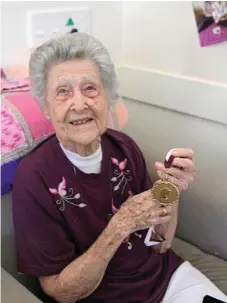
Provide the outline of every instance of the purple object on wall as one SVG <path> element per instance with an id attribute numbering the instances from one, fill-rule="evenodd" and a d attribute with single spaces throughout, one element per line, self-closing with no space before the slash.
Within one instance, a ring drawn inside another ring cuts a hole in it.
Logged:
<path id="1" fill-rule="evenodd" d="M 222 42 L 227 41 L 227 27 L 217 25 L 217 24 L 214 23 L 199 33 L 200 43 L 200 44 L 202 47 L 211 45 Z M 221 32 L 218 34 L 214 34 L 212 30 L 216 27 L 220 27 L 221 28 Z"/>

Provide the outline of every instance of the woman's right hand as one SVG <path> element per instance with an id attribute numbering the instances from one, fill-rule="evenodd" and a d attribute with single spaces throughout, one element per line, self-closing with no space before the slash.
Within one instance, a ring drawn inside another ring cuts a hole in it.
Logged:
<path id="1" fill-rule="evenodd" d="M 128 235 L 139 230 L 143 230 L 149 228 L 153 225 L 157 225 L 165 223 L 169 221 L 171 216 L 171 206 L 165 207 L 166 211 L 156 202 L 151 198 L 150 190 L 149 190 L 129 198 L 121 207 L 115 216 L 114 215 L 116 222 L 116 226 L 126 233 L 128 237 Z M 164 214 L 167 213 L 167 215 Z"/>

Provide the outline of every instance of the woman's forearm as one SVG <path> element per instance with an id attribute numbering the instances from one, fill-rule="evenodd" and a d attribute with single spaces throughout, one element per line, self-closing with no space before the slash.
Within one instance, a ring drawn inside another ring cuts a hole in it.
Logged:
<path id="1" fill-rule="evenodd" d="M 88 296 L 97 288 L 102 280 L 109 262 L 125 238 L 128 234 L 119 230 L 117 223 L 114 217 L 107 227 L 93 245 L 82 255 L 68 265 L 59 275 L 48 277 L 41 277 L 40 282 L 45 292 L 59 302 L 64 303 L 72 303 Z"/>

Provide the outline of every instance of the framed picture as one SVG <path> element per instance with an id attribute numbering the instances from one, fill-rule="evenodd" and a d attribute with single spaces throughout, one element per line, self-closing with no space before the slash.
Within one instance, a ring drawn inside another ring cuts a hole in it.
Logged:
<path id="1" fill-rule="evenodd" d="M 211 45 L 222 42 L 227 41 L 227 1 L 193 1 L 193 6 L 194 12 L 200 43 L 202 47 Z"/>

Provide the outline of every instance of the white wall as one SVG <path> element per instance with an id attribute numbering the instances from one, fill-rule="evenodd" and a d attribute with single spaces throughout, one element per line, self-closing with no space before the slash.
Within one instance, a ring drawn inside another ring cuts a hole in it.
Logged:
<path id="1" fill-rule="evenodd" d="M 154 165 L 155 161 L 163 161 L 165 155 L 170 148 L 181 147 L 192 148 L 195 152 L 197 176 L 193 185 L 185 194 L 181 195 L 179 228 L 178 235 L 209 252 L 214 253 L 226 258 L 227 254 L 227 247 L 221 239 L 226 235 L 227 224 L 226 220 L 227 210 L 226 202 L 227 190 L 226 184 L 227 176 L 225 168 L 227 164 L 227 42 L 217 45 L 204 48 L 200 48 L 191 2 L 162 2 L 144 2 L 122 2 L 122 61 L 123 65 L 119 70 L 122 92 L 128 112 L 129 120 L 124 131 L 135 139 L 144 153 L 153 180 L 158 179 Z"/>
<path id="2" fill-rule="evenodd" d="M 199 42 L 191 1 L 172 1 L 168 2 L 146 1 L 137 1 L 133 2 L 127 1 L 123 1 L 122 8 L 123 12 L 122 17 L 122 29 L 123 53 L 122 62 L 127 65 L 143 67 L 184 75 L 227 83 L 227 71 L 226 67 L 227 53 L 227 42 L 213 46 L 201 48 Z"/>
<path id="3" fill-rule="evenodd" d="M 204 48 L 200 47 L 198 34 L 191 1 L 181 1 L 162 2 L 153 1 L 129 2 L 122 2 L 122 66 L 119 72 L 121 81 L 121 87 L 123 96 L 158 106 L 218 122 L 227 124 L 227 70 L 226 66 L 227 58 L 227 42 L 218 44 Z"/>
<path id="4" fill-rule="evenodd" d="M 9 2 L 2 2 L 2 31 L 1 35 L 2 45 L 2 60 L 3 64 L 19 64 L 27 62 L 29 54 L 26 38 L 26 12 L 32 10 L 72 6 L 72 2 L 74 6 L 89 5 L 92 10 L 92 22 L 93 34 L 102 40 L 108 48 L 113 57 L 115 63 L 120 64 L 157 70 L 170 73 L 195 77 L 227 83 L 227 71 L 224 63 L 227 55 L 227 43 L 204 48 L 200 48 L 196 29 L 191 2 L 172 2 L 140 1 L 136 2 L 124 1 L 77 1 L 71 2 L 55 1 L 22 1 L 18 2 L 13 1 Z"/>
<path id="5" fill-rule="evenodd" d="M 172 148 L 179 147 L 192 148 L 195 153 L 195 160 L 197 172 L 195 180 L 193 184 L 185 193 L 181 194 L 179 223 L 178 226 L 178 236 L 196 245 L 206 251 L 220 256 L 227 259 L 227 244 L 222 239 L 226 238 L 227 222 L 227 188 L 226 184 L 227 178 L 227 126 L 190 116 L 156 107 L 150 104 L 127 99 L 124 101 L 128 111 L 129 120 L 124 130 L 129 135 L 137 142 L 144 154 L 153 182 L 157 180 L 158 178 L 154 165 L 156 161 L 163 161 L 167 152 Z"/>
<path id="6" fill-rule="evenodd" d="M 121 43 L 121 2 L 109 1 L 111 2 L 89 1 L 70 1 L 66 2 L 60 1 L 20 1 L 16 2 L 12 1 L 13 2 L 2 2 L 2 32 L 1 36 L 2 46 L 2 62 L 4 65 L 23 64 L 28 62 L 29 52 L 26 39 L 26 13 L 31 10 L 42 9 L 46 9 L 62 7 L 83 6 L 88 5 L 92 11 L 92 28 L 93 34 L 103 42 L 108 48 L 115 62 L 118 63 L 120 60 L 121 51 L 120 47 Z"/>

